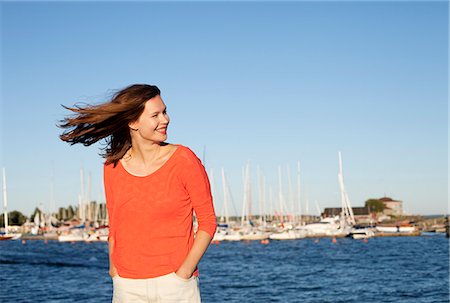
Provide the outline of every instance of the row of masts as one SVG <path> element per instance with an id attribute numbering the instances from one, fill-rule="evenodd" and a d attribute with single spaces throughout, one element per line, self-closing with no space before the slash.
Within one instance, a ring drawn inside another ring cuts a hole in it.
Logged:
<path id="1" fill-rule="evenodd" d="M 259 223 L 264 224 L 268 221 L 278 220 L 281 224 L 285 220 L 298 224 L 304 224 L 303 218 L 309 216 L 309 202 L 306 198 L 305 209 L 302 213 L 300 161 L 297 161 L 297 186 L 296 195 L 294 195 L 291 174 L 289 166 L 286 167 L 287 183 L 287 190 L 288 194 L 285 198 L 283 187 L 283 180 L 282 167 L 278 165 L 278 186 L 276 206 L 274 208 L 274 196 L 272 186 L 269 186 L 269 198 L 270 210 L 267 209 L 267 195 L 266 190 L 267 186 L 265 177 L 257 166 L 257 185 L 259 216 Z M 252 211 L 252 187 L 250 169 L 250 163 L 248 162 L 242 169 L 243 191 L 241 220 L 239 225 L 244 226 L 249 224 L 253 218 Z M 339 166 L 338 179 L 341 196 L 341 205 L 342 209 L 341 218 L 341 225 L 353 226 L 355 221 L 349 198 L 344 184 L 341 153 L 338 152 Z M 220 222 L 230 224 L 230 215 L 229 208 L 231 204 L 237 214 L 232 198 L 231 192 L 224 168 L 221 169 L 223 204 L 223 210 L 221 211 Z M 211 189 L 215 202 L 219 197 L 216 192 L 214 176 L 214 172 L 211 168 L 209 175 L 211 182 Z M 317 201 L 316 204 L 319 217 L 321 214 Z"/>

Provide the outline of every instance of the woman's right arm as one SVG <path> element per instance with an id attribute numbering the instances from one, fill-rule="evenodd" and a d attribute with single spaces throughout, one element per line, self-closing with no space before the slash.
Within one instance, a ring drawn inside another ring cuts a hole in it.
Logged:
<path id="1" fill-rule="evenodd" d="M 109 265 L 109 276 L 113 277 L 118 274 L 113 262 L 112 257 L 115 244 L 114 236 L 113 222 L 113 218 L 114 204 L 113 197 L 111 189 L 111 186 L 106 165 L 104 167 L 104 183 L 106 200 L 106 204 L 108 212 L 108 222 L 109 228 L 108 243 Z"/>

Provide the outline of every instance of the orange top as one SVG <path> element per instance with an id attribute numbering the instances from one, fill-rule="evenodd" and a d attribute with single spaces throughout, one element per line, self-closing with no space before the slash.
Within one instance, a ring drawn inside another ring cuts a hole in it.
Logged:
<path id="1" fill-rule="evenodd" d="M 214 211 L 208 178 L 204 168 L 200 161 L 189 148 L 179 145 L 167 161 L 157 170 L 149 175 L 143 177 L 135 176 L 126 171 L 119 160 L 115 169 L 113 165 L 104 165 L 104 180 L 107 206 L 109 215 L 109 236 L 114 238 L 114 246 L 112 256 L 112 261 L 118 272 L 119 276 L 126 278 L 151 278 L 160 276 L 176 271 L 182 264 L 193 244 L 194 239 L 193 224 L 193 211 L 195 211 L 198 223 L 198 230 L 202 230 L 213 236 L 216 229 L 216 219 Z M 198 276 L 198 269 L 193 273 Z"/>

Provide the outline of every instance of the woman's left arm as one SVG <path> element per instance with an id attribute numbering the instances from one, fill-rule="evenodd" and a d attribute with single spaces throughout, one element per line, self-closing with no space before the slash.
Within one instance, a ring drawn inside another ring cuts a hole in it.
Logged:
<path id="1" fill-rule="evenodd" d="M 212 239 L 211 235 L 203 230 L 198 230 L 197 234 L 192 247 L 186 258 L 181 266 L 176 272 L 177 275 L 183 278 L 188 279 L 191 277 L 203 255 L 206 251 Z"/>
<path id="2" fill-rule="evenodd" d="M 190 196 L 192 207 L 195 212 L 198 223 L 198 230 L 192 247 L 184 261 L 180 267 L 175 273 L 179 276 L 186 279 L 191 277 L 202 257 L 206 251 L 214 235 L 217 226 L 208 176 L 201 162 L 192 151 L 187 150 L 186 155 L 186 166 L 183 173 L 184 185 Z"/>

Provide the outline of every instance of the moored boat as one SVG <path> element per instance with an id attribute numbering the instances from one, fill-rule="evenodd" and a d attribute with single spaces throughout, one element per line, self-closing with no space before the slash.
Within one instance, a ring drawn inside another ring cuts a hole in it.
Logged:
<path id="1" fill-rule="evenodd" d="M 254 229 L 247 232 L 242 235 L 242 240 L 264 240 L 269 238 L 269 234 L 265 232 L 258 230 L 254 230 Z"/>
<path id="2" fill-rule="evenodd" d="M 378 232 L 385 233 L 412 233 L 416 231 L 416 229 L 414 226 L 410 225 L 388 225 L 382 226 L 380 225 L 375 227 Z"/>
<path id="3" fill-rule="evenodd" d="M 7 201 L 7 197 L 6 178 L 6 174 L 5 169 L 4 167 L 2 171 L 3 175 L 3 192 L 4 212 L 4 234 L 0 234 L 0 240 L 15 240 L 19 239 L 23 235 L 20 233 L 10 233 L 9 230 L 8 222 Z"/>
<path id="4" fill-rule="evenodd" d="M 354 239 L 365 239 L 373 237 L 376 234 L 369 228 L 353 228 L 348 236 Z"/>

